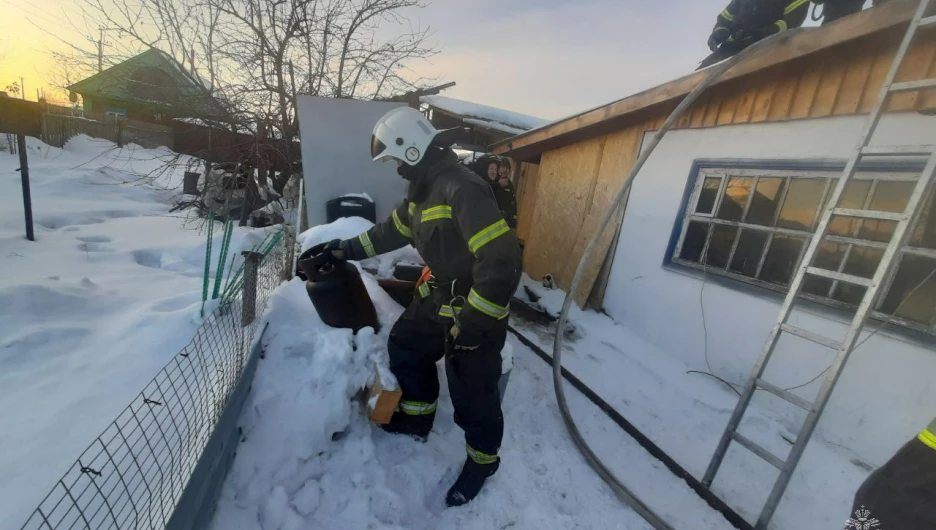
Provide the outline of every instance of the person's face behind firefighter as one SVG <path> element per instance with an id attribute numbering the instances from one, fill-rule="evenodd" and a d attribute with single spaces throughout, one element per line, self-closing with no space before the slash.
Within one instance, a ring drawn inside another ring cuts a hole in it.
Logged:
<path id="1" fill-rule="evenodd" d="M 496 162 L 491 162 L 487 168 L 487 176 L 490 181 L 494 182 L 498 178 L 499 166 Z"/>

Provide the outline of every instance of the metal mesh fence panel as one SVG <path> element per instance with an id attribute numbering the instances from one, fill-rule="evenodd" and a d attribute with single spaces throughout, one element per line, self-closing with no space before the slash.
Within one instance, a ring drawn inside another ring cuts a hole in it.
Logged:
<path id="1" fill-rule="evenodd" d="M 245 259 L 244 280 L 199 327 L 190 343 L 174 356 L 105 430 L 82 453 L 22 526 L 22 530 L 123 529 L 146 529 L 161 530 L 166 527 L 218 422 L 239 379 L 258 330 L 262 314 L 273 291 L 293 269 L 295 235 L 291 226 L 286 225 L 269 239 L 262 251 Z M 247 281 L 254 282 L 250 289 L 254 296 L 245 297 Z"/>

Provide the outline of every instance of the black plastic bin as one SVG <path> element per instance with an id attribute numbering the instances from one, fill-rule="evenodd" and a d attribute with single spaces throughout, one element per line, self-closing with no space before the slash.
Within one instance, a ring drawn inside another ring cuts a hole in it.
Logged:
<path id="1" fill-rule="evenodd" d="M 340 218 L 347 217 L 360 217 L 376 223 L 376 211 L 374 202 L 364 197 L 354 196 L 344 196 L 326 201 L 326 212 L 327 222 L 330 223 Z"/>

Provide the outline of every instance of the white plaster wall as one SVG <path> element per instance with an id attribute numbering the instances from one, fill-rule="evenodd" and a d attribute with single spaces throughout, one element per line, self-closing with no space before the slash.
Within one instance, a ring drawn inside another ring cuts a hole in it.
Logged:
<path id="1" fill-rule="evenodd" d="M 705 370 L 703 321 L 699 300 L 704 278 L 696 272 L 662 265 L 694 160 L 709 158 L 773 159 L 847 159 L 865 122 L 864 117 L 836 117 L 780 123 L 734 125 L 708 129 L 675 131 L 668 133 L 633 183 L 604 303 L 610 315 L 674 356 L 686 362 L 692 369 Z M 844 445 L 869 462 L 880 465 L 936 415 L 936 347 L 908 334 L 881 331 L 854 353 L 835 390 L 817 431 L 823 438 Z M 707 275 L 703 294 L 708 340 L 708 355 L 715 373 L 733 382 L 745 381 L 778 314 L 782 298 L 763 289 Z M 796 337 L 785 336 L 765 378 L 783 388 L 807 382 L 829 364 L 830 351 Z M 872 144 L 936 144 L 936 118 L 907 113 L 884 117 Z M 790 318 L 796 325 L 834 337 L 841 337 L 847 327 L 844 317 L 834 312 L 815 307 L 796 311 Z M 776 410 L 792 407 L 761 391 L 754 399 Z M 823 378 L 797 392 L 805 398 L 813 398 Z"/>
<path id="2" fill-rule="evenodd" d="M 326 222 L 325 202 L 348 193 L 367 193 L 375 200 L 377 221 L 387 218 L 405 195 L 406 183 L 396 172 L 396 166 L 391 162 L 375 163 L 370 156 L 370 140 L 374 126 L 379 118 L 392 109 L 404 105 L 396 103 L 299 96 L 299 123 L 309 226 L 315 226 Z"/>

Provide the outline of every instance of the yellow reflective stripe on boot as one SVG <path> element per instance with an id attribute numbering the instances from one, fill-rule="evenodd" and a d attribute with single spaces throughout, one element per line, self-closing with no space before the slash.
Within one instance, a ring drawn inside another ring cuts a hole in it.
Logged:
<path id="1" fill-rule="evenodd" d="M 443 317 L 449 318 L 453 318 L 461 312 L 461 307 L 455 307 L 453 312 L 453 307 L 449 305 L 442 305 L 440 309 L 438 314 Z"/>
<path id="2" fill-rule="evenodd" d="M 412 234 L 411 229 L 404 224 L 400 219 L 397 213 L 397 210 L 393 210 L 392 217 L 394 221 L 395 225 L 397 229 L 404 237 L 412 239 Z"/>
<path id="3" fill-rule="evenodd" d="M 466 445 L 467 455 L 475 462 L 479 464 L 491 464 L 495 463 L 498 459 L 497 455 L 492 455 L 484 453 L 473 448 L 469 445 Z"/>
<path id="4" fill-rule="evenodd" d="M 451 206 L 444 205 L 440 205 L 423 210 L 421 214 L 421 222 L 447 218 L 452 219 L 452 210 Z"/>
<path id="5" fill-rule="evenodd" d="M 510 229 L 506 222 L 502 219 L 480 231 L 470 238 L 468 242 L 469 249 L 473 254 L 475 253 L 486 244 L 509 231 Z"/>
<path id="6" fill-rule="evenodd" d="M 428 297 L 431 293 L 430 288 L 427 282 L 422 284 L 418 287 L 418 293 L 420 297 L 424 298 Z"/>
<path id="7" fill-rule="evenodd" d="M 472 288 L 469 293 L 467 300 L 470 305 L 479 311 L 498 320 L 508 317 L 509 311 L 508 307 L 498 305 L 482 297 Z"/>
<path id="8" fill-rule="evenodd" d="M 362 245 L 367 256 L 368 257 L 372 257 L 376 256 L 376 253 L 372 243 L 367 232 L 363 232 L 358 237 L 359 241 Z"/>
<path id="9" fill-rule="evenodd" d="M 924 429 L 918 436 L 919 440 L 932 449 L 936 450 L 936 435 L 928 429 Z"/>
<path id="10" fill-rule="evenodd" d="M 437 402 L 429 402 L 407 401 L 401 400 L 399 403 L 399 410 L 408 415 L 426 415 L 434 413 L 437 408 Z"/>

